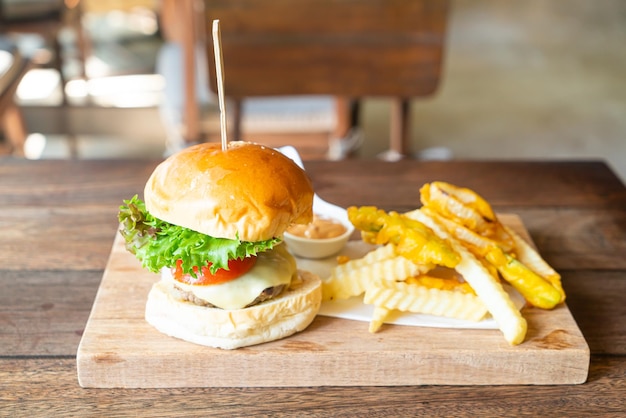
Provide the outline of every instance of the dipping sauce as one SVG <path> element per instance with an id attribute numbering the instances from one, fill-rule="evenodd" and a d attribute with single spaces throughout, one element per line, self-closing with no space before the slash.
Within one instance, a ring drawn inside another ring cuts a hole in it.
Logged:
<path id="1" fill-rule="evenodd" d="M 325 239 L 337 237 L 345 233 L 348 230 L 340 222 L 330 218 L 314 215 L 314 219 L 311 223 L 304 225 L 294 225 L 287 229 L 287 232 L 293 235 L 310 239 Z"/>

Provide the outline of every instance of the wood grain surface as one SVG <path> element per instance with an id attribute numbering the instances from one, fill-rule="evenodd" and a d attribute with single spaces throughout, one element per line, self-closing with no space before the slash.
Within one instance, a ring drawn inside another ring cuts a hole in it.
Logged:
<path id="1" fill-rule="evenodd" d="M 3 413 L 13 417 L 51 416 L 137 416 L 178 417 L 201 416 L 244 417 L 254 416 L 327 417 L 344 417 L 367 416 L 394 417 L 408 416 L 469 417 L 483 416 L 496 417 L 543 416 L 570 416 L 574 417 L 605 416 L 619 417 L 623 415 L 623 390 L 626 385 L 626 362 L 611 356 L 599 356 L 591 363 L 587 384 L 577 385 L 434 386 L 395 386 L 387 387 L 359 386 L 345 387 L 327 386 L 284 388 L 267 387 L 227 388 L 113 389 L 82 388 L 77 384 L 75 359 L 45 359 L 36 358 L 3 360 L 0 374 L 3 390 L 0 394 L 0 405 Z"/>
<path id="2" fill-rule="evenodd" d="M 144 388 L 165 387 L 364 386 L 424 385 L 577 384 L 586 381 L 589 362 L 589 349 L 566 304 L 550 311 L 526 307 L 522 312 L 530 325 L 524 344 L 513 347 L 507 344 L 499 330 L 472 330 L 386 325 L 376 334 L 369 333 L 365 322 L 318 316 L 305 331 L 282 340 L 236 350 L 222 350 L 199 346 L 160 334 L 144 320 L 145 301 L 152 284 L 159 279 L 158 275 L 144 271 L 134 256 L 125 250 L 123 239 L 117 236 L 77 354 L 78 379 L 83 387 L 113 387 Z M 528 236 L 519 218 L 510 214 L 500 219 L 524 236 Z"/>

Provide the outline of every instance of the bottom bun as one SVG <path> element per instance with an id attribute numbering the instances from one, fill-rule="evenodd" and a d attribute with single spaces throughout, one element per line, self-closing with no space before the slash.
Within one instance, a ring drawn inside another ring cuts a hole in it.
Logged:
<path id="1" fill-rule="evenodd" d="M 319 311 L 321 303 L 321 280 L 315 275 L 309 272 L 298 270 L 298 276 L 286 291 L 277 297 L 248 308 L 233 310 L 226 310 L 201 306 L 175 298 L 172 284 L 162 281 L 154 284 L 148 296 L 145 314 L 146 321 L 162 333 L 197 344 L 225 349 L 233 349 L 267 342 L 283 338 L 305 329 L 313 320 Z"/>

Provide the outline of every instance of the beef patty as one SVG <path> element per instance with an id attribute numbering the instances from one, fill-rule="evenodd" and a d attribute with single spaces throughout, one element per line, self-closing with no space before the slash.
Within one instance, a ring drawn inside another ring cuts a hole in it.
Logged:
<path id="1" fill-rule="evenodd" d="M 182 289 L 175 285 L 174 286 L 174 296 L 179 299 L 190 302 L 196 305 L 220 309 L 212 304 L 198 297 L 191 292 Z M 263 302 L 272 298 L 276 297 L 282 293 L 286 287 L 285 283 L 281 285 L 270 287 L 263 290 L 255 300 L 245 307 L 249 307 Z"/>

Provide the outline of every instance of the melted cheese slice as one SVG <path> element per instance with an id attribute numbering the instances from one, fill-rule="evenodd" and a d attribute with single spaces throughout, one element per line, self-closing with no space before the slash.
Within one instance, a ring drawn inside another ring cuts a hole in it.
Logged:
<path id="1" fill-rule="evenodd" d="M 251 270 L 236 279 L 220 284 L 199 286 L 185 284 L 175 280 L 169 268 L 164 268 L 161 272 L 162 280 L 170 283 L 185 291 L 189 291 L 197 297 L 206 301 L 220 308 L 230 310 L 243 308 L 253 302 L 261 293 L 264 289 L 284 284 L 288 286 L 296 272 L 296 262 L 294 258 L 286 249 L 284 245 L 279 245 L 273 249 L 258 254 L 256 263 Z"/>

